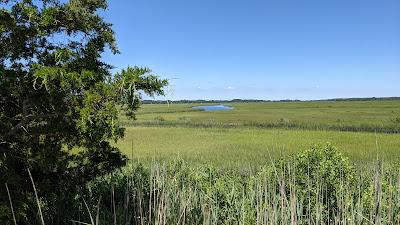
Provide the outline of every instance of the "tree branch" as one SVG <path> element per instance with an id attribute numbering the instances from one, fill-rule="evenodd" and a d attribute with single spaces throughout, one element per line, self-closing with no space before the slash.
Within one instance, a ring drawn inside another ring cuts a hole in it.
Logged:
<path id="1" fill-rule="evenodd" d="M 59 114 L 49 114 L 45 115 L 29 115 L 27 116 L 20 122 L 9 131 L 5 136 L 6 137 L 14 136 L 22 127 L 24 130 L 24 126 L 36 120 L 40 119 L 44 119 L 53 118 L 59 116 Z"/>

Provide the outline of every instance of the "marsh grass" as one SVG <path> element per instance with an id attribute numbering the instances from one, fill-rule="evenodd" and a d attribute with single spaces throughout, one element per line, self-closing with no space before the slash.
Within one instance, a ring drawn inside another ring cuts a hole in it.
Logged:
<path id="1" fill-rule="evenodd" d="M 314 148 L 290 158 L 271 161 L 256 171 L 236 170 L 219 170 L 209 165 L 193 166 L 182 160 L 158 162 L 154 161 L 149 167 L 134 163 L 120 171 L 98 179 L 89 185 L 87 195 L 91 200 L 89 204 L 92 209 L 98 209 L 99 224 L 398 224 L 400 220 L 400 178 L 399 167 L 376 161 L 374 165 L 363 168 L 356 168 L 333 147 L 328 146 Z M 88 217 L 82 210 L 80 218 Z M 103 199 L 100 208 L 98 202 L 99 198 Z"/>
<path id="2" fill-rule="evenodd" d="M 190 108 L 195 104 L 144 104 L 137 114 L 138 121 L 129 121 L 122 118 L 122 122 L 126 128 L 125 138 L 116 144 L 122 151 L 133 158 L 148 162 L 154 158 L 159 160 L 180 157 L 192 163 L 205 162 L 221 167 L 234 167 L 252 164 L 258 166 L 270 158 L 276 158 L 294 153 L 305 148 L 311 144 L 329 141 L 339 147 L 356 163 L 365 164 L 374 160 L 378 154 L 387 161 L 395 161 L 399 159 L 400 133 L 400 123 L 398 123 L 400 100 L 389 100 L 387 101 L 354 101 L 286 102 L 240 103 L 229 103 L 235 110 L 206 112 Z M 131 143 L 135 143 L 135 148 L 132 155 Z M 380 148 L 375 147 L 377 141 Z"/>
<path id="3" fill-rule="evenodd" d="M 332 101 L 306 102 L 275 102 L 253 103 L 229 103 L 229 105 L 234 107 L 234 110 L 206 112 L 190 108 L 195 104 L 145 104 L 140 108 L 137 116 L 138 121 L 133 121 L 124 120 L 123 123 L 128 126 L 132 125 L 153 126 L 175 126 L 198 127 L 217 127 L 221 128 L 232 127 L 284 128 L 295 129 L 330 130 L 361 132 L 400 133 L 400 124 L 398 120 L 400 113 L 400 100 L 389 100 L 387 101 L 340 101 L 336 102 Z M 163 121 L 156 120 L 162 116 Z"/>
<path id="4" fill-rule="evenodd" d="M 119 225 L 138 224 L 142 225 L 159 224 L 328 224 L 400 224 L 400 162 L 386 163 L 379 158 L 370 165 L 356 165 L 330 144 L 314 146 L 297 154 L 279 159 L 271 159 L 256 169 L 243 167 L 221 169 L 208 163 L 196 164 L 180 159 L 155 161 L 145 165 L 133 160 L 128 166 L 105 176 L 99 177 L 85 187 L 80 193 L 76 193 L 75 205 L 71 206 L 76 212 L 68 215 L 70 224 L 88 224 L 92 225 L 111 224 Z M 29 224 L 44 224 L 43 215 L 39 212 L 37 223 L 29 220 Z M 44 210 L 45 219 L 53 212 Z"/>
<path id="5" fill-rule="evenodd" d="M 112 173 L 97 178 L 84 187 L 76 195 L 68 215 L 69 220 L 63 224 L 84 224 L 97 225 L 108 224 L 121 225 L 138 224 L 142 225 L 177 224 L 317 224 L 400 224 L 400 162 L 387 163 L 378 158 L 371 165 L 356 165 L 345 156 L 335 147 L 328 143 L 313 146 L 296 154 L 277 159 L 270 159 L 256 169 L 252 167 L 218 168 L 209 163 L 195 164 L 181 159 L 153 161 L 148 165 L 133 161 L 125 167 Z M 51 218 L 52 211 L 45 209 L 42 214 L 37 212 L 37 221 L 27 221 L 31 224 L 52 224 L 42 219 Z"/>
<path id="6" fill-rule="evenodd" d="M 168 160 L 179 157 L 193 164 L 202 163 L 207 163 L 217 167 L 230 167 L 230 168 L 262 165 L 269 160 L 291 155 L 307 148 L 314 143 L 330 142 L 338 147 L 352 160 L 358 164 L 366 164 L 375 160 L 377 155 L 387 161 L 395 161 L 399 159 L 400 134 L 391 134 L 360 132 L 321 131 L 278 129 L 240 128 L 199 128 L 177 127 L 127 127 L 125 138 L 116 144 L 122 152 L 134 159 L 149 164 L 153 159 L 160 160 Z"/>

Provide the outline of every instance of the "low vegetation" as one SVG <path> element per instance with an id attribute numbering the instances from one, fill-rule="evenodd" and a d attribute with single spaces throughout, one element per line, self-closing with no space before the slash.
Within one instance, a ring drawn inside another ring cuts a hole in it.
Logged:
<path id="1" fill-rule="evenodd" d="M 378 161 L 366 168 L 357 167 L 329 143 L 315 146 L 292 156 L 266 162 L 256 170 L 235 169 L 221 170 L 206 164 L 196 166 L 183 160 L 162 161 L 154 161 L 148 166 L 136 162 L 120 170 L 99 178 L 89 184 L 75 199 L 74 212 L 70 214 L 71 220 L 78 224 L 249 224 L 398 224 L 400 220 L 400 166 L 395 164 L 385 164 Z M 44 214 L 52 212 L 49 208 Z"/>

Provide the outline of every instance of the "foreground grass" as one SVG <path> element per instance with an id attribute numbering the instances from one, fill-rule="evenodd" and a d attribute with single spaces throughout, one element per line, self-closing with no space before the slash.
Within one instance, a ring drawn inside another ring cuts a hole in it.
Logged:
<path id="1" fill-rule="evenodd" d="M 260 224 L 384 224 L 400 224 L 400 178 L 399 167 L 377 162 L 367 169 L 356 167 L 331 145 L 320 145 L 283 160 L 270 161 L 254 172 L 240 173 L 230 170 L 219 171 L 208 164 L 196 165 L 181 160 L 165 161 L 161 163 L 154 162 L 147 166 L 134 163 L 121 171 L 99 178 L 89 185 L 85 197 L 89 203 L 86 210 L 86 201 L 80 205 L 81 210 L 73 218 L 84 222 L 96 219 L 96 224 L 239 224 L 247 225 Z M 78 202 L 84 201 L 79 197 Z"/>
<path id="2" fill-rule="evenodd" d="M 246 167 L 250 165 L 262 165 L 267 161 L 291 154 L 307 148 L 312 144 L 330 142 L 338 147 L 355 162 L 363 163 L 372 161 L 378 157 L 386 161 L 393 161 L 400 158 L 400 134 L 390 134 L 358 132 L 318 131 L 278 129 L 236 128 L 211 128 L 163 127 L 127 127 L 125 138 L 116 144 L 127 156 L 142 161 L 169 159 L 178 157 L 194 163 L 202 163 L 206 162 L 221 167 Z"/>
<path id="3" fill-rule="evenodd" d="M 224 169 L 216 168 L 209 163 L 194 164 L 181 159 L 165 160 L 161 162 L 156 161 L 146 164 L 132 162 L 124 168 L 96 178 L 81 188 L 64 207 L 65 216 L 55 215 L 50 203 L 55 199 L 44 196 L 36 202 L 34 197 L 25 205 L 34 209 L 42 207 L 42 213 L 37 213 L 25 224 L 82 224 L 99 225 L 112 224 L 119 225 L 212 224 L 238 224 L 242 225 L 265 224 L 318 225 L 333 224 L 337 225 L 380 224 L 400 224 L 400 161 L 387 163 L 377 160 L 367 167 L 356 165 L 331 144 L 312 145 L 312 146 L 293 155 L 289 155 L 281 159 L 266 161 L 253 170 Z M 39 222 L 43 213 L 45 223 Z"/>

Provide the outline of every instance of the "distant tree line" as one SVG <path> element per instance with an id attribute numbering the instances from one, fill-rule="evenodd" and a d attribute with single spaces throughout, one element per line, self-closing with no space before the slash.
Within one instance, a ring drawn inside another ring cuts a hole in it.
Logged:
<path id="1" fill-rule="evenodd" d="M 323 100 L 315 100 L 318 101 L 379 101 L 396 100 L 400 100 L 400 97 L 369 97 L 367 98 L 338 98 Z"/>
<path id="2" fill-rule="evenodd" d="M 307 102 L 330 101 L 379 101 L 396 100 L 400 100 L 400 97 L 370 97 L 366 98 L 335 98 L 331 99 L 311 100 L 300 100 L 296 99 L 292 100 L 293 99 L 277 100 L 272 100 L 250 99 L 243 99 L 221 100 L 200 100 L 202 99 L 194 100 L 171 100 L 173 101 L 167 100 L 143 100 L 142 103 L 145 104 L 165 104 L 169 103 L 182 104 L 189 103 L 202 104 L 206 103 L 207 104 L 232 103 L 241 103 L 241 102 L 245 103 L 268 102 Z"/>

